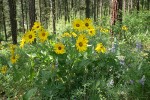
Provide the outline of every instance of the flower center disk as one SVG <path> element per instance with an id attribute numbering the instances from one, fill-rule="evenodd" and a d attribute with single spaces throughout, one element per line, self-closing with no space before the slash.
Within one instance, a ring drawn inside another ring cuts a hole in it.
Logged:
<path id="1" fill-rule="evenodd" d="M 61 47 L 58 47 L 58 50 L 61 50 Z"/>
<path id="2" fill-rule="evenodd" d="M 29 39 L 33 38 L 32 37 L 32 35 L 29 35 Z"/>
<path id="3" fill-rule="evenodd" d="M 80 25 L 78 24 L 76 24 L 76 27 L 80 27 Z"/>
<path id="4" fill-rule="evenodd" d="M 80 41 L 79 46 L 82 47 L 83 45 L 82 41 L 81 43 Z"/>

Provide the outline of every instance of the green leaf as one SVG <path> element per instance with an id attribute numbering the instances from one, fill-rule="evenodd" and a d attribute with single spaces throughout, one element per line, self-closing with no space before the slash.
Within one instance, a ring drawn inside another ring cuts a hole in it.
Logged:
<path id="1" fill-rule="evenodd" d="M 90 60 L 86 59 L 84 60 L 82 60 L 79 64 L 80 67 L 87 66 L 91 63 L 92 63 Z"/>
<path id="2" fill-rule="evenodd" d="M 30 100 L 33 95 L 34 97 L 35 93 L 36 95 L 37 89 L 36 87 L 32 89 L 25 93 L 23 97 L 23 100 Z"/>

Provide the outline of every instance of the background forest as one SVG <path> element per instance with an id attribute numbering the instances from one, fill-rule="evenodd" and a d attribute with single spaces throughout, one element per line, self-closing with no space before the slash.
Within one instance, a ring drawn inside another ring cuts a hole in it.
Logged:
<path id="1" fill-rule="evenodd" d="M 81 100 L 150 100 L 150 33 L 150 0 L 0 0 L 0 99 L 5 100 Z"/>

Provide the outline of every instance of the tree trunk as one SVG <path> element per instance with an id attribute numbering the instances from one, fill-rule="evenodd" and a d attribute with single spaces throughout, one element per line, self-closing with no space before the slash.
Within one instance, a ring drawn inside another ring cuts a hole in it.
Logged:
<path id="1" fill-rule="evenodd" d="M 51 0 L 52 13 L 52 17 L 53 29 L 53 33 L 56 34 L 56 27 L 55 23 L 56 19 L 55 6 L 55 0 Z"/>
<path id="2" fill-rule="evenodd" d="M 93 8 L 94 12 L 94 15 L 93 13 L 94 17 L 94 22 L 96 22 L 96 18 L 97 20 L 96 15 L 97 4 L 97 0 L 94 0 L 94 10 Z"/>
<path id="3" fill-rule="evenodd" d="M 124 0 L 123 3 L 123 9 L 125 15 L 126 12 L 126 0 Z"/>
<path id="4" fill-rule="evenodd" d="M 22 14 L 21 12 L 22 18 L 22 27 L 23 33 L 25 33 L 24 20 L 24 9 L 23 4 L 23 0 L 21 0 L 21 10 Z"/>
<path id="5" fill-rule="evenodd" d="M 117 9 L 118 7 L 117 11 L 118 9 L 117 13 L 118 12 L 117 16 L 118 14 L 117 19 L 121 25 L 122 23 L 122 8 L 123 0 L 117 0 L 118 4 L 117 7 L 118 5 Z"/>
<path id="6" fill-rule="evenodd" d="M 1 6 L 1 9 L 2 13 L 1 11 L 2 17 L 3 28 L 4 30 L 5 35 L 5 39 L 7 42 L 7 38 L 6 25 L 5 20 L 4 7 L 3 9 L 4 4 L 3 6 L 3 1 L 0 2 Z"/>
<path id="7" fill-rule="evenodd" d="M 47 15 L 48 11 L 47 7 L 48 7 L 46 0 L 44 0 L 44 4 L 46 9 L 44 9 L 44 13 L 46 16 L 44 16 L 44 20 L 45 18 L 44 23 L 46 23 L 45 26 L 47 29 L 48 25 L 47 27 L 48 23 L 48 15 Z"/>
<path id="8" fill-rule="evenodd" d="M 133 8 L 133 0 L 131 0 L 130 3 L 130 9 L 128 10 L 132 10 Z"/>
<path id="9" fill-rule="evenodd" d="M 139 13 L 140 8 L 140 4 L 139 0 L 137 0 L 136 2 L 137 6 L 136 4 L 137 9 L 137 13 Z"/>
<path id="10" fill-rule="evenodd" d="M 64 4 L 65 10 L 64 15 L 65 13 L 64 17 L 65 15 L 65 24 L 67 20 L 69 21 L 68 8 L 68 0 L 64 0 Z"/>
<path id="11" fill-rule="evenodd" d="M 97 8 L 96 12 L 97 14 L 96 16 L 98 19 L 99 15 L 100 7 L 99 3 L 100 5 L 100 0 L 97 0 Z"/>
<path id="12" fill-rule="evenodd" d="M 112 6 L 111 10 L 112 8 L 111 13 L 111 26 L 115 25 L 117 20 L 118 22 L 119 20 L 119 22 L 121 26 L 122 20 L 122 0 L 112 0 Z M 114 34 L 112 28 L 111 30 L 111 35 L 113 39 Z M 121 37 L 121 36 L 120 35 L 120 37 Z"/>
<path id="13" fill-rule="evenodd" d="M 71 9 L 73 9 L 74 5 L 74 4 L 73 0 L 71 0 Z"/>
<path id="14" fill-rule="evenodd" d="M 147 10 L 150 10 L 150 0 L 147 0 Z"/>
<path id="15" fill-rule="evenodd" d="M 30 29 L 31 29 L 33 25 L 36 20 L 35 7 L 35 0 L 31 0 L 27 1 L 29 2 L 29 13 L 30 25 Z"/>
<path id="16" fill-rule="evenodd" d="M 62 8 L 61 5 L 62 7 L 62 2 L 60 1 L 58 1 L 58 7 L 57 5 L 58 10 L 57 17 L 59 19 L 61 19 L 62 15 L 62 14 L 61 11 L 62 13 L 61 9 Z"/>
<path id="17" fill-rule="evenodd" d="M 17 26 L 16 13 L 16 0 L 8 0 L 9 6 L 10 20 L 11 28 L 12 38 L 13 44 L 17 44 Z"/>
<path id="18" fill-rule="evenodd" d="M 111 15 L 111 26 L 115 25 L 117 18 L 117 3 L 118 5 L 117 0 L 112 0 Z M 113 36 L 113 33 L 112 34 Z"/>
<path id="19" fill-rule="evenodd" d="M 123 0 L 119 0 L 117 1 L 118 3 L 118 12 L 117 10 L 118 14 L 117 13 L 118 17 L 117 15 L 117 21 L 119 22 L 120 30 L 122 26 L 122 8 Z M 120 33 L 119 36 L 120 40 L 122 37 L 122 33 Z"/>
<path id="20" fill-rule="evenodd" d="M 86 18 L 90 18 L 90 0 L 86 0 L 85 5 L 86 3 Z"/>
<path id="21" fill-rule="evenodd" d="M 141 0 L 141 5 L 142 7 L 140 8 L 144 9 L 144 0 Z"/>
<path id="22" fill-rule="evenodd" d="M 37 21 L 38 19 L 41 23 L 41 7 L 42 9 L 41 4 L 41 0 L 38 0 L 38 2 L 37 9 L 38 7 L 37 12 Z"/>
<path id="23" fill-rule="evenodd" d="M 25 0 L 25 15 L 26 27 L 27 31 L 29 29 L 29 25 L 28 14 L 29 9 L 28 6 L 28 4 L 29 6 L 28 1 Z"/>
<path id="24" fill-rule="evenodd" d="M 102 17 L 103 9 L 103 0 L 100 0 L 100 17 Z"/>
<path id="25" fill-rule="evenodd" d="M 130 12 L 133 8 L 133 0 L 128 0 L 128 12 Z"/>

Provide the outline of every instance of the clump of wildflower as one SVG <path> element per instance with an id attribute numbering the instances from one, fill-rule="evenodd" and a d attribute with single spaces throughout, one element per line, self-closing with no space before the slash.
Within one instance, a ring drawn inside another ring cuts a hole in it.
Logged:
<path id="1" fill-rule="evenodd" d="M 74 37 L 77 37 L 77 34 L 74 32 L 73 32 L 70 34 Z"/>
<path id="2" fill-rule="evenodd" d="M 25 43 L 25 35 L 24 35 L 21 40 L 20 44 L 20 48 L 23 48 Z"/>
<path id="3" fill-rule="evenodd" d="M 110 31 L 106 28 L 104 28 L 100 27 L 100 32 L 104 33 L 108 33 Z"/>
<path id="4" fill-rule="evenodd" d="M 143 85 L 145 84 L 145 79 L 146 81 L 145 76 L 144 74 L 141 79 L 139 81 L 140 84 Z"/>
<path id="5" fill-rule="evenodd" d="M 119 60 L 121 65 L 125 65 L 125 56 L 117 56 L 117 57 Z"/>
<path id="6" fill-rule="evenodd" d="M 42 27 L 40 22 L 37 21 L 33 23 L 35 24 L 33 25 L 31 30 L 33 31 L 37 31 L 41 29 Z"/>
<path id="7" fill-rule="evenodd" d="M 19 57 L 19 55 L 12 55 L 10 58 L 12 64 L 15 64 L 17 61 Z"/>
<path id="8" fill-rule="evenodd" d="M 72 37 L 70 36 L 72 35 L 67 32 L 66 32 L 62 34 L 62 37 Z"/>
<path id="9" fill-rule="evenodd" d="M 106 48 L 104 47 L 102 43 L 98 43 L 95 49 L 99 54 L 101 52 L 104 53 L 106 52 Z"/>
<path id="10" fill-rule="evenodd" d="M 89 29 L 88 32 L 88 33 L 90 36 L 94 36 L 96 33 L 94 27 L 93 29 Z"/>
<path id="11" fill-rule="evenodd" d="M 14 44 L 10 44 L 10 51 L 12 55 L 15 53 L 16 45 Z"/>
<path id="12" fill-rule="evenodd" d="M 136 42 L 136 47 L 137 51 L 141 51 L 142 47 L 142 46 L 141 42 Z"/>
<path id="13" fill-rule="evenodd" d="M 76 47 L 79 52 L 82 52 L 87 50 L 88 40 L 85 36 L 84 34 L 80 34 L 77 40 L 76 41 Z"/>
<path id="14" fill-rule="evenodd" d="M 1 71 L 2 74 L 5 74 L 7 71 L 7 66 L 5 65 L 6 66 L 2 66 Z"/>
<path id="15" fill-rule="evenodd" d="M 54 49 L 55 53 L 60 54 L 64 54 L 66 52 L 65 49 L 65 45 L 61 43 L 57 43 L 54 45 Z"/>
<path id="16" fill-rule="evenodd" d="M 31 43 L 35 40 L 36 36 L 36 35 L 35 31 L 29 31 L 25 33 L 25 39 L 26 43 Z"/>
<path id="17" fill-rule="evenodd" d="M 84 23 L 83 21 L 79 19 L 75 19 L 72 24 L 74 29 L 75 29 L 79 31 L 83 30 L 85 28 Z"/>
<path id="18" fill-rule="evenodd" d="M 127 26 L 123 25 L 125 26 L 122 26 L 122 30 L 127 31 L 128 30 Z"/>
<path id="19" fill-rule="evenodd" d="M 47 31 L 46 32 L 43 28 L 39 31 L 38 36 L 41 42 L 43 42 L 47 40 L 48 35 L 49 35 Z"/>
<path id="20" fill-rule="evenodd" d="M 83 21 L 86 28 L 90 27 L 91 25 L 92 27 L 92 20 L 89 18 L 85 18 Z"/>

